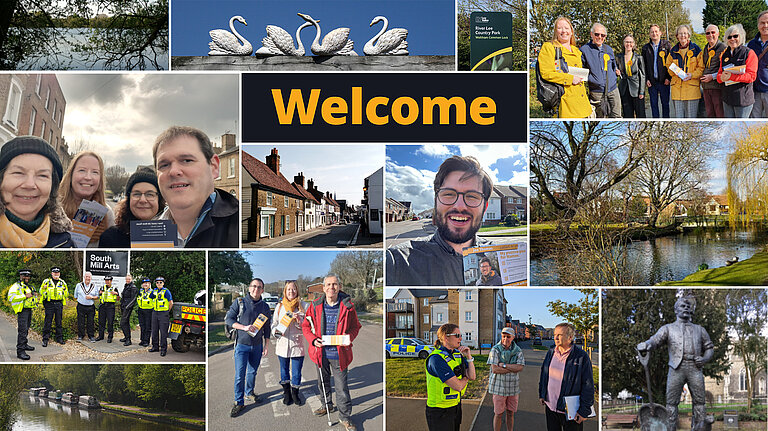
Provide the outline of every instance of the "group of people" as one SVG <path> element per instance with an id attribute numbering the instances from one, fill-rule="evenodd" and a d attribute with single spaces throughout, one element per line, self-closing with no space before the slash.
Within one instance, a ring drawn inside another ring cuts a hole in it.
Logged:
<path id="1" fill-rule="evenodd" d="M 84 151 L 74 156 L 65 173 L 58 154 L 44 139 L 33 136 L 21 136 L 11 139 L 0 148 L 0 244 L 5 248 L 42 248 L 75 247 L 70 234 L 73 220 L 83 200 L 93 201 L 107 208 L 107 212 L 90 238 L 88 247 L 131 248 L 130 222 L 134 220 L 171 220 L 177 227 L 176 247 L 200 248 L 237 247 L 239 242 L 239 201 L 229 193 L 214 187 L 214 181 L 219 175 L 219 160 L 206 133 L 191 127 L 175 126 L 168 129 L 158 137 L 153 146 L 154 169 L 141 168 L 129 177 L 125 187 L 125 197 L 112 211 L 106 203 L 104 162 L 96 152 Z"/>
<path id="2" fill-rule="evenodd" d="M 125 278 L 126 283 L 121 291 L 112 285 L 113 277 L 108 275 L 104 277 L 104 285 L 96 286 L 92 281 L 92 272 L 84 272 L 82 282 L 77 283 L 74 292 L 74 297 L 77 302 L 77 341 L 83 341 L 86 334 L 90 342 L 102 341 L 107 334 L 107 343 L 113 343 L 116 302 L 120 302 L 121 317 L 120 324 L 124 337 L 119 340 L 125 346 L 132 345 L 130 319 L 134 308 L 138 307 L 138 316 L 141 338 L 139 345 L 145 347 L 151 345 L 149 352 L 160 352 L 161 357 L 166 355 L 169 320 L 169 311 L 173 306 L 173 298 L 171 293 L 165 286 L 165 280 L 162 276 L 155 279 L 156 287 L 152 288 L 150 279 L 146 277 L 141 280 L 141 290 L 135 286 L 131 275 L 127 274 Z M 51 276 L 42 282 L 38 291 L 29 283 L 33 273 L 28 269 L 18 270 L 19 280 L 9 288 L 8 299 L 17 317 L 17 358 L 28 361 L 30 357 L 27 352 L 36 350 L 28 342 L 28 332 L 31 325 L 33 309 L 42 304 L 45 311 L 42 339 L 42 347 L 47 347 L 53 330 L 57 344 L 64 344 L 62 320 L 63 309 L 69 296 L 68 284 L 61 278 L 61 269 L 56 266 L 51 268 Z M 96 315 L 95 300 L 99 300 L 98 319 L 98 337 L 94 338 L 95 333 L 94 322 Z"/>
<path id="3" fill-rule="evenodd" d="M 544 408 L 547 431 L 579 431 L 583 429 L 583 423 L 591 414 L 594 401 L 594 384 L 591 361 L 587 353 L 574 344 L 575 330 L 570 323 L 559 323 L 554 330 L 554 345 L 546 354 L 541 367 L 538 391 L 538 398 Z M 461 345 L 462 334 L 458 326 L 448 322 L 438 329 L 435 348 L 426 359 L 425 366 L 427 393 L 426 420 L 430 431 L 459 430 L 462 421 L 461 400 L 470 381 L 476 379 L 474 360 L 469 347 Z M 500 431 L 505 418 L 507 430 L 512 431 L 514 427 L 514 415 L 518 408 L 519 396 L 521 392 L 519 374 L 526 367 L 522 350 L 515 342 L 515 333 L 512 328 L 506 327 L 501 330 L 500 340 L 490 351 L 487 362 L 490 366 L 488 393 L 492 395 L 494 409 L 493 430 Z M 566 414 L 566 396 L 578 396 L 579 407 L 573 419 L 569 420 Z"/>
<path id="4" fill-rule="evenodd" d="M 543 44 L 538 57 L 541 79 L 563 86 L 564 90 L 557 112 L 560 118 L 646 118 L 645 101 L 648 100 L 653 118 L 697 118 L 699 101 L 703 99 L 707 118 L 768 118 L 768 34 L 768 9 L 757 16 L 759 34 L 749 41 L 742 24 L 733 24 L 725 30 L 722 40 L 718 26 L 710 23 L 705 30 L 706 44 L 701 47 L 691 41 L 692 32 L 690 26 L 684 24 L 677 27 L 675 31 L 677 42 L 674 46 L 667 40 L 663 40 L 661 28 L 657 23 L 649 26 L 649 41 L 637 52 L 634 35 L 626 35 L 623 40 L 623 51 L 617 54 L 606 44 L 607 30 L 603 24 L 595 23 L 591 26 L 589 42 L 577 48 L 574 27 L 568 18 L 560 17 L 555 20 L 552 40 Z M 569 72 L 569 68 L 585 68 L 589 70 L 586 86 L 581 77 Z"/>
<path id="5" fill-rule="evenodd" d="M 318 416 L 328 415 L 338 409 L 340 422 L 349 431 L 355 431 L 356 427 L 351 420 L 352 403 L 348 382 L 348 371 L 353 358 L 352 344 L 361 328 L 354 305 L 349 295 L 341 290 L 341 280 L 337 275 L 329 274 L 323 278 L 323 294 L 310 303 L 302 301 L 296 281 L 290 280 L 285 283 L 281 302 L 276 305 L 273 313 L 263 299 L 264 283 L 260 278 L 254 278 L 249 285 L 249 294 L 234 301 L 227 313 L 225 323 L 236 332 L 234 349 L 235 371 L 234 391 L 235 402 L 230 414 L 234 418 L 243 411 L 246 398 L 255 403 L 260 403 L 262 399 L 255 390 L 255 379 L 261 360 L 268 352 L 268 341 L 272 336 L 277 337 L 275 348 L 280 367 L 280 383 L 283 388 L 283 404 L 304 405 L 300 395 L 301 376 L 307 343 L 309 358 L 317 367 L 318 388 L 323 396 L 323 405 L 312 413 Z M 350 344 L 324 344 L 323 336 L 348 336 Z M 330 377 L 333 377 L 336 405 L 332 401 Z"/>

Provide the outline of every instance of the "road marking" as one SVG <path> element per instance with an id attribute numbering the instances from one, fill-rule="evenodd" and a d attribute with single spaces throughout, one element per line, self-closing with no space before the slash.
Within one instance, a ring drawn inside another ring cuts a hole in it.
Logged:
<path id="1" fill-rule="evenodd" d="M 337 247 L 348 247 L 350 242 L 348 241 L 341 240 L 337 242 Z"/>
<path id="2" fill-rule="evenodd" d="M 357 244 L 358 236 L 360 230 L 360 226 L 358 223 L 358 226 L 351 243 L 352 245 L 356 245 Z"/>

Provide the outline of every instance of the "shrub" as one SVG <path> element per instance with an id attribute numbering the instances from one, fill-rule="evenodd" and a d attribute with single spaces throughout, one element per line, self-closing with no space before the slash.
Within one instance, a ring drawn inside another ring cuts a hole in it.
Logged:
<path id="1" fill-rule="evenodd" d="M 520 225 L 520 222 L 518 217 L 514 214 L 509 214 L 504 218 L 504 222 L 503 222 L 505 226 L 514 227 Z"/>

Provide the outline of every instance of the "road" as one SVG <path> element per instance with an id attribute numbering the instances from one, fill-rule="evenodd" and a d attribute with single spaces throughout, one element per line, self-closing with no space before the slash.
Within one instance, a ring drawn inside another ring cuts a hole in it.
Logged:
<path id="1" fill-rule="evenodd" d="M 351 247 L 382 248 L 382 236 L 369 236 L 364 234 L 359 223 L 352 223 L 344 225 L 335 224 L 323 226 L 307 231 L 298 232 L 269 239 L 264 239 L 257 242 L 247 243 L 242 244 L 245 247 L 278 248 L 305 247 Z"/>
<path id="2" fill-rule="evenodd" d="M 517 343 L 523 350 L 526 365 L 520 375 L 520 385 L 522 391 L 519 398 L 518 410 L 515 416 L 515 429 L 525 431 L 546 429 L 543 409 L 538 399 L 538 385 L 541 367 L 546 351 L 533 350 L 529 341 Z M 426 429 L 426 422 L 424 415 L 426 400 L 417 399 L 387 398 L 387 425 L 389 429 L 401 430 L 405 429 L 422 430 Z M 493 405 L 491 395 L 487 395 L 478 409 L 478 400 L 468 400 L 462 403 L 462 410 L 463 414 L 461 430 L 486 431 L 493 429 Z M 584 425 L 584 431 L 598 431 L 598 418 L 590 418 Z M 543 340 L 544 345 L 548 347 L 554 343 L 550 340 Z M 593 354 L 593 363 L 596 363 L 596 354 Z"/>
<path id="3" fill-rule="evenodd" d="M 289 430 L 343 430 L 336 413 L 330 414 L 334 425 L 328 428 L 327 417 L 315 417 L 311 411 L 322 406 L 322 396 L 317 388 L 316 366 L 306 356 L 303 366 L 301 396 L 307 402 L 302 406 L 282 404 L 282 388 L 279 384 L 280 378 L 279 363 L 274 351 L 274 342 L 270 341 L 269 354 L 262 361 L 256 376 L 256 390 L 265 400 L 257 405 L 246 403 L 246 408 L 237 418 L 231 418 L 229 414 L 234 402 L 234 364 L 232 348 L 208 357 L 208 430 L 252 429 L 255 425 L 258 429 Z M 348 380 L 353 406 L 351 419 L 359 430 L 378 431 L 383 430 L 383 342 L 381 325 L 361 322 L 363 326 L 353 345 L 354 359 L 349 369 Z"/>
<path id="4" fill-rule="evenodd" d="M 435 228 L 432 224 L 432 219 L 421 219 L 423 220 L 413 221 L 389 222 L 385 224 L 386 236 L 386 245 L 389 247 L 411 239 L 427 236 L 432 234 L 435 230 Z"/>

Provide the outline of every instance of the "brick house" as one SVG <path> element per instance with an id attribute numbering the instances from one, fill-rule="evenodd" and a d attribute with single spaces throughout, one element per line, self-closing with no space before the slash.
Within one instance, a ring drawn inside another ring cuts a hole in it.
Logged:
<path id="1" fill-rule="evenodd" d="M 527 199 L 528 190 L 527 187 L 513 186 L 494 186 L 494 190 L 501 196 L 501 215 L 500 219 L 503 220 L 507 215 L 512 214 L 516 215 L 522 221 L 527 220 L 528 197 Z"/>
<path id="2" fill-rule="evenodd" d="M 294 176 L 294 182 L 291 183 L 298 193 L 302 195 L 304 199 L 304 208 L 303 210 L 304 220 L 299 230 L 308 230 L 316 227 L 315 211 L 320 205 L 320 204 L 311 193 L 309 193 L 305 187 L 305 178 L 303 172 L 299 172 L 298 175 Z"/>
<path id="3" fill-rule="evenodd" d="M 502 201 L 503 197 L 495 188 L 491 190 L 491 194 L 488 200 L 488 206 L 483 216 L 483 226 L 498 225 L 502 220 Z"/>
<path id="4" fill-rule="evenodd" d="M 304 205 L 304 198 L 297 190 L 280 172 L 280 159 L 277 149 L 273 148 L 265 163 L 263 163 L 248 153 L 242 151 L 243 183 L 243 242 L 254 242 L 264 238 L 272 238 L 296 232 L 297 228 L 297 220 L 300 216 L 303 221 Z"/>
<path id="5" fill-rule="evenodd" d="M 213 149 L 218 154 L 220 161 L 220 174 L 218 178 L 214 180 L 214 186 L 228 192 L 239 199 L 240 171 L 238 167 L 239 157 L 239 148 L 234 134 L 224 134 L 221 138 L 221 146 Z"/>

